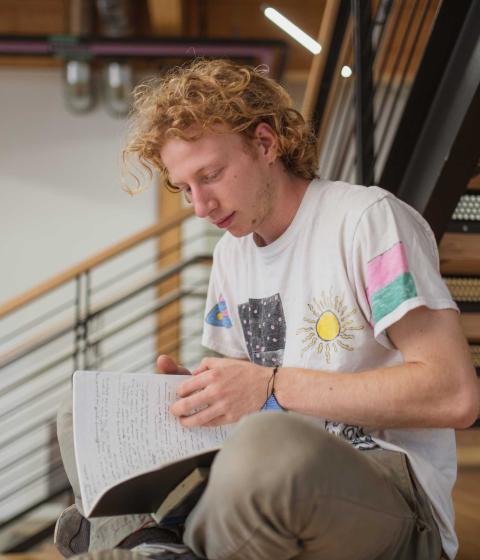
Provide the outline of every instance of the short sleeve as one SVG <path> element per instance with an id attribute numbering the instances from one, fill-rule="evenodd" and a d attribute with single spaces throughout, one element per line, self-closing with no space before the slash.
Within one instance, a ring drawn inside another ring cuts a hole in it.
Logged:
<path id="1" fill-rule="evenodd" d="M 372 326 L 376 340 L 387 348 L 393 348 L 385 331 L 411 310 L 424 305 L 431 309 L 458 309 L 440 275 L 438 250 L 434 236 L 428 224 L 418 212 L 392 195 L 386 195 L 367 208 L 359 219 L 354 236 L 352 254 L 354 282 L 358 300 L 364 314 Z"/>
<path id="2" fill-rule="evenodd" d="M 229 278 L 228 269 L 233 270 L 223 260 L 217 244 L 213 257 L 213 262 L 207 295 L 202 342 L 203 346 L 227 357 L 241 359 L 248 359 L 247 351 L 245 346 L 235 297 L 236 291 L 233 278 Z"/>

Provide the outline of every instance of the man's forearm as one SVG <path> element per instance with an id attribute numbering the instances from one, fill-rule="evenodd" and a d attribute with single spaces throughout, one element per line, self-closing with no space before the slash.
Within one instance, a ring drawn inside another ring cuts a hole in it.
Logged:
<path id="1" fill-rule="evenodd" d="M 384 428 L 458 427 L 462 428 L 469 424 L 469 419 L 465 420 L 465 407 L 463 390 L 456 382 L 456 377 L 453 372 L 441 371 L 422 363 L 405 363 L 400 365 L 361 372 L 329 372 L 286 367 L 281 369 L 276 376 L 275 391 L 278 402 L 286 409 L 324 418 L 356 425 Z"/>

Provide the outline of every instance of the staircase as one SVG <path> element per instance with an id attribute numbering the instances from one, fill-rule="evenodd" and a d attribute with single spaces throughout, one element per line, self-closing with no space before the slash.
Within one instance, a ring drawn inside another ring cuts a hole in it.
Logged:
<path id="1" fill-rule="evenodd" d="M 429 222 L 439 243 L 441 273 L 461 311 L 461 322 L 470 345 L 475 366 L 480 374 L 480 191 L 478 126 L 480 122 L 480 68 L 477 62 L 480 55 L 480 2 L 457 3 L 438 0 L 411 2 L 353 2 L 355 9 L 351 12 L 349 2 L 340 2 L 332 18 L 334 23 L 330 34 L 324 34 L 331 45 L 326 61 L 312 65 L 311 76 L 321 77 L 321 86 L 315 88 L 313 77 L 309 86 L 305 106 L 316 127 L 320 141 L 320 172 L 327 178 L 366 184 L 377 184 L 395 194 L 418 210 Z M 480 465 L 480 438 L 476 426 L 466 432 L 458 432 L 460 464 Z M 340 69 L 355 63 L 356 81 L 342 78 Z"/>
<path id="2" fill-rule="evenodd" d="M 478 168 L 476 175 L 471 179 L 454 212 L 439 247 L 440 251 L 441 271 L 449 289 L 461 312 L 461 322 L 466 336 L 469 342 L 474 365 L 480 378 L 480 173 Z M 458 459 L 461 466 L 480 465 L 480 420 L 468 433 L 462 432 L 457 432 L 457 440 L 459 444 Z"/>

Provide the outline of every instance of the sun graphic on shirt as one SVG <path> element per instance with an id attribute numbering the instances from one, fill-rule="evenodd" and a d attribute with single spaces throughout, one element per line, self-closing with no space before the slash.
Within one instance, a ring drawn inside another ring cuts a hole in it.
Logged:
<path id="1" fill-rule="evenodd" d="M 349 311 L 343 301 L 343 297 L 327 295 L 323 291 L 319 299 L 314 298 L 312 304 L 308 304 L 310 315 L 303 318 L 308 326 L 297 329 L 297 334 L 305 335 L 301 343 L 305 345 L 302 350 L 302 356 L 308 349 L 324 355 L 327 363 L 330 363 L 332 353 L 341 349 L 353 352 L 353 347 L 348 343 L 354 339 L 353 332 L 365 328 L 360 325 L 356 325 L 353 317 L 357 310 L 353 309 Z"/>

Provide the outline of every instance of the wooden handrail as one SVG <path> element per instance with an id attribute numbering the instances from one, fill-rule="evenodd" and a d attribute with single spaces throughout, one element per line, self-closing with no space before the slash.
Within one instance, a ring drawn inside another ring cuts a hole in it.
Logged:
<path id="1" fill-rule="evenodd" d="M 155 224 L 132 236 L 119 242 L 59 274 L 45 281 L 4 303 L 0 305 L 0 318 L 1 318 L 27 304 L 39 297 L 68 282 L 91 269 L 115 257 L 125 251 L 149 239 L 163 234 L 172 228 L 179 225 L 186 219 L 193 215 L 193 211 L 190 207 L 182 210 L 172 219 L 160 224 Z"/>

